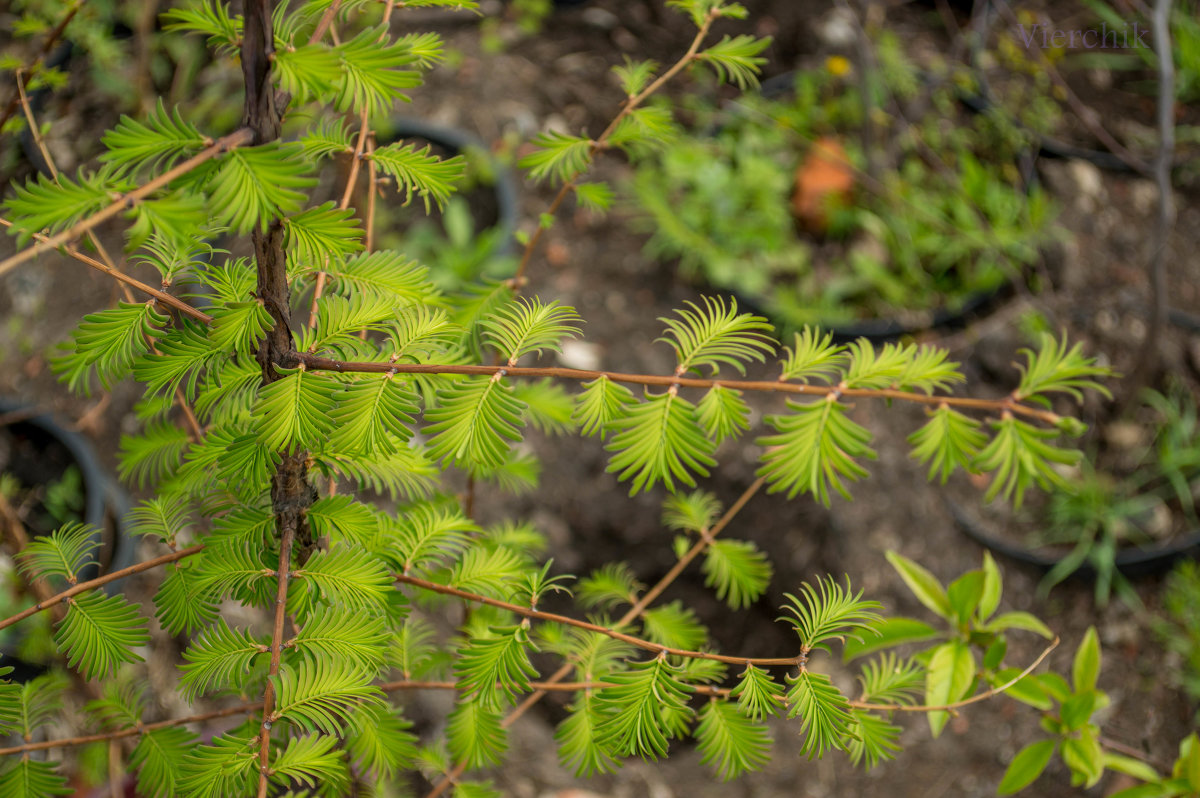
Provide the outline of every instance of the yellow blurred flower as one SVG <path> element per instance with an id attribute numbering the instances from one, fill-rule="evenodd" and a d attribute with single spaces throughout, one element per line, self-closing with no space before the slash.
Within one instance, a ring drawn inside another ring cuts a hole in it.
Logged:
<path id="1" fill-rule="evenodd" d="M 835 55 L 827 57 L 825 61 L 825 67 L 828 72 L 833 75 L 839 77 L 846 75 L 851 71 L 851 65 L 848 59 L 842 56 Z"/>

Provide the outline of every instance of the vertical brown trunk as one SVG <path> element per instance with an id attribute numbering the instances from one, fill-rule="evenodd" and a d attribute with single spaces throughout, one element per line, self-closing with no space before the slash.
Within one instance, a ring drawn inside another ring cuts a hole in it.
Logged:
<path id="1" fill-rule="evenodd" d="M 270 78 L 273 43 L 271 0 L 247 0 L 244 12 L 243 44 L 241 53 L 245 90 L 243 124 L 254 131 L 256 145 L 279 139 L 282 116 Z M 277 219 L 271 221 L 265 232 L 257 228 L 252 234 L 257 273 L 257 295 L 275 322 L 260 345 L 257 357 L 262 369 L 264 386 L 280 378 L 274 365 L 286 361 L 294 346 L 290 325 L 290 295 L 286 272 L 282 223 Z M 305 560 L 312 547 L 312 538 L 304 510 L 316 499 L 316 491 L 307 479 L 307 452 L 301 451 L 294 454 L 285 454 L 272 479 L 271 497 L 280 536 L 291 532 L 297 539 L 301 560 Z"/>

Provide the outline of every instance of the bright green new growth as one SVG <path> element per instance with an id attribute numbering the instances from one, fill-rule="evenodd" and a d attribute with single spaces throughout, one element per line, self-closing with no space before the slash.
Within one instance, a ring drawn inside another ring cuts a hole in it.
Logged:
<path id="1" fill-rule="evenodd" d="M 158 270 L 168 295 L 147 303 L 125 302 L 86 317 L 54 365 L 73 391 L 132 377 L 147 390 L 137 410 L 145 431 L 121 439 L 121 475 L 155 493 L 131 514 L 133 530 L 171 549 L 153 610 L 166 632 L 186 638 L 179 689 L 188 702 L 252 698 L 245 720 L 204 745 L 175 718 L 162 723 L 135 684 L 149 621 L 139 606 L 90 584 L 68 598 L 55 640 L 69 667 L 102 682 L 102 696 L 85 710 L 100 727 L 137 740 L 129 760 L 143 795 L 236 796 L 274 787 L 300 794 L 344 794 L 352 784 L 401 785 L 418 768 L 435 781 L 452 773 L 457 795 L 495 795 L 469 772 L 504 761 L 510 709 L 532 691 L 555 686 L 572 694 L 555 736 L 563 765 L 580 776 L 613 771 L 630 755 L 658 760 L 689 736 L 721 780 L 764 767 L 771 754 L 766 717 L 791 717 L 801 737 L 787 744 L 812 758 L 835 749 L 870 767 L 900 750 L 892 714 L 923 692 L 930 705 L 966 701 L 975 681 L 996 688 L 1021 673 L 995 653 L 1011 629 L 1050 634 L 1032 615 L 1001 612 L 999 574 L 991 562 L 947 587 L 907 560 L 901 575 L 950 630 L 879 615 L 880 605 L 829 576 L 791 589 L 783 611 L 796 636 L 791 657 L 723 654 L 691 606 L 657 598 L 674 576 L 648 588 L 623 562 L 603 565 L 578 582 L 543 558 L 549 541 L 534 525 L 516 519 L 484 526 L 471 519 L 474 490 L 530 491 L 540 476 L 524 438 L 544 434 L 598 436 L 609 455 L 608 471 L 635 493 L 665 489 L 664 525 L 680 533 L 678 569 L 698 558 L 706 585 L 735 612 L 762 600 L 772 582 L 772 564 L 754 542 L 719 536 L 758 488 L 830 501 L 868 473 L 872 435 L 854 419 L 854 404 L 884 399 L 924 404 L 932 416 L 912 437 L 913 456 L 943 480 L 956 470 L 993 473 L 992 495 L 1056 484 L 1054 465 L 1078 456 L 1055 445 L 1065 432 L 1061 417 L 1039 406 L 1049 394 L 1089 388 L 1108 372 L 1053 338 L 1028 354 L 1019 389 L 1009 399 L 967 401 L 948 393 L 964 376 L 940 349 L 907 345 L 834 344 L 828 335 L 804 327 L 779 359 L 772 325 L 721 297 L 703 297 L 662 320 L 676 367 L 661 376 L 575 371 L 552 363 L 583 321 L 571 306 L 517 293 L 521 279 L 444 296 L 423 266 L 395 251 L 368 251 L 370 220 L 307 196 L 321 165 L 342 154 L 391 177 L 402 200 L 445 204 L 465 165 L 404 143 L 362 150 L 371 128 L 442 54 L 440 38 L 427 33 L 390 38 L 378 3 L 313 0 L 275 8 L 272 88 L 290 95 L 284 142 L 249 143 L 244 131 L 219 139 L 161 102 L 142 122 L 125 118 L 105 137 L 101 171 L 29 183 L 4 205 L 23 245 L 36 233 L 85 226 L 117 196 L 131 228 L 129 251 Z M 533 178 L 566 183 L 580 177 L 601 150 L 663 146 L 671 133 L 669 113 L 632 104 L 668 73 L 647 62 L 618 70 L 631 101 L 606 140 L 546 133 L 523 163 Z M 718 447 L 751 431 L 749 393 L 787 393 L 763 420 L 770 431 L 757 439 L 760 481 L 728 512 L 704 490 L 683 494 L 718 467 Z M 747 13 L 717 0 L 674 0 L 699 28 L 694 59 L 740 87 L 753 84 L 766 42 L 742 34 L 702 47 L 711 23 Z M 0 730 L 33 738 L 60 712 L 65 681 L 50 675 L 21 686 L 0 680 Z M 25 574 L 77 581 L 94 548 L 88 528 L 69 526 L 31 544 L 18 559 Z M 246 54 L 245 21 L 220 3 L 202 0 L 166 14 L 167 30 L 203 35 L 223 60 Z M 840 644 L 845 654 L 937 639 L 930 657 L 903 660 L 890 651 L 862 666 L 858 699 L 845 695 L 809 656 Z M 440 739 L 417 739 L 389 694 L 416 689 L 453 689 L 457 698 Z M 65 794 L 67 779 L 23 749 L 0 764 L 0 794 L 24 797 Z M 261 249 L 277 246 L 276 276 L 289 285 L 292 302 L 274 306 L 253 262 L 198 241 L 247 233 Z M 274 617 L 275 624 L 243 627 L 220 616 L 226 600 Z M 1051 679 L 1017 681 L 1035 706 L 1062 699 Z M 606 186 L 581 183 L 575 196 L 595 208 L 608 205 Z M 1078 668 L 1094 693 L 1098 653 Z M 401 6 L 474 6 L 473 2 L 410 1 Z M 271 349 L 290 315 L 289 349 Z M 190 158 L 196 165 L 168 181 L 162 175 Z M 434 624 L 451 601 L 457 625 Z M 774 379 L 745 379 L 748 369 L 769 369 Z M 562 659 L 560 673 L 541 672 L 548 657 Z M 1061 736 L 1085 729 L 1090 713 Z M 203 312 L 185 303 L 203 294 Z M 935 734 L 946 712 L 932 713 Z"/>

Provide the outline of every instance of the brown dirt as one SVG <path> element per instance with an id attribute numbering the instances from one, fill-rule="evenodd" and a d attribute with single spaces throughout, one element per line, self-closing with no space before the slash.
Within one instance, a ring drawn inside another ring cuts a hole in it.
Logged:
<path id="1" fill-rule="evenodd" d="M 823 573 L 844 574 L 893 612 L 922 614 L 883 558 L 889 548 L 921 562 L 945 582 L 980 563 L 982 552 L 957 532 L 940 496 L 908 457 L 903 437 L 921 421 L 919 410 L 860 402 L 854 417 L 877 434 L 878 461 L 870 464 L 871 478 L 854 487 L 855 502 L 834 499 L 832 508 L 760 494 L 738 517 L 726 534 L 755 541 L 769 552 L 778 571 L 770 594 L 744 614 L 732 616 L 713 599 L 697 573 L 690 573 L 663 598 L 687 600 L 708 623 L 719 649 L 765 656 L 791 651 L 791 632 L 774 621 L 782 594 Z M 778 723 L 773 761 L 765 772 L 721 786 L 688 744 L 676 744 L 670 761 L 632 764 L 615 776 L 579 783 L 556 766 L 551 737 L 561 702 L 547 700 L 512 728 L 510 763 L 489 777 L 518 798 L 566 795 L 569 787 L 629 798 L 681 796 L 886 796 L 890 798 L 993 795 L 1007 761 L 1037 733 L 1036 712 L 1002 698 L 965 709 L 935 741 L 922 719 L 903 719 L 905 753 L 865 774 L 836 754 L 816 763 L 799 758 L 796 723 Z M 462 57 L 456 68 L 438 70 L 405 112 L 466 128 L 491 144 L 546 128 L 599 131 L 618 106 L 621 94 L 602 75 L 626 55 L 667 61 L 686 46 L 687 28 L 643 2 L 606 0 L 555 15 L 542 34 L 491 56 L 482 52 L 474 22 L 441 28 Z M 970 392 L 1000 392 L 1016 378 L 1010 362 L 1024 341 L 1015 322 L 1032 308 L 1122 372 L 1132 372 L 1144 327 L 1147 287 L 1142 266 L 1151 244 L 1154 187 L 1139 178 L 1099 173 L 1079 164 L 1043 163 L 1041 172 L 1060 203 L 1068 237 L 1046 268 L 1052 278 L 1036 296 L 1020 296 L 974 327 L 931 342 L 950 345 L 972 378 Z M 620 212 L 603 221 L 569 210 L 547 237 L 558 267 L 538 257 L 530 272 L 533 293 L 574 305 L 588 322 L 585 333 L 603 368 L 666 374 L 672 366 L 667 346 L 649 343 L 662 332 L 657 318 L 703 293 L 642 254 L 643 238 L 630 234 Z M 557 567 L 579 574 L 612 559 L 624 559 L 649 583 L 671 565 L 670 535 L 659 523 L 662 490 L 631 499 L 606 469 L 606 455 L 596 440 L 544 439 L 531 432 L 529 443 L 543 461 L 543 485 L 534 495 L 515 499 L 485 490 L 480 497 L 481 518 L 529 517 L 550 535 Z M 1098 610 L 1086 585 L 1066 584 L 1043 603 L 1033 600 L 1038 574 L 1003 563 L 1006 608 L 1031 610 L 1047 620 L 1064 641 L 1049 662 L 1062 672 L 1088 625 L 1097 625 L 1106 649 L 1101 684 L 1114 700 L 1103 721 L 1105 735 L 1168 762 L 1194 711 L 1171 685 L 1173 661 L 1164 657 L 1143 616 L 1118 603 Z M 103 399 L 71 399 L 48 371 L 45 352 L 68 334 L 83 312 L 108 306 L 117 295 L 104 277 L 63 259 L 45 258 L 3 277 L 0 393 L 38 402 L 68 419 L 82 419 L 103 458 L 111 464 L 120 433 L 137 427 L 130 411 L 139 391 L 127 383 Z M 764 0 L 746 3 L 757 18 L 752 29 L 777 36 L 770 71 L 782 73 L 823 50 L 815 29 L 830 9 L 814 0 Z M 1179 195 L 1179 220 L 1169 246 L 1173 303 L 1194 312 L 1199 305 L 1200 206 L 1194 196 Z M 752 482 L 756 450 L 749 442 L 721 448 L 719 473 L 701 484 L 728 504 Z M 1173 330 L 1162 347 L 1168 370 L 1198 378 L 1200 345 Z M 1065 770 L 1057 763 L 1025 795 L 1074 795 Z M 934 29 L 930 11 L 914 9 L 890 12 L 915 36 Z M 546 207 L 551 188 L 525 186 L 522 207 L 527 224 Z M 1027 662 L 1037 655 L 1039 640 L 1016 638 L 1014 662 Z M 414 30 L 447 19 L 440 13 L 414 11 L 404 24 Z M 1158 608 L 1158 580 L 1137 585 L 1149 613 Z M 781 408 L 779 400 L 752 397 L 757 418 Z M 978 489 L 956 480 L 952 495 L 979 504 Z M 626 169 L 608 159 L 599 166 L 601 176 L 618 181 Z M 419 718 L 446 698 L 415 698 L 413 711 Z M 850 686 L 850 673 L 825 659 L 841 685 Z M 88 413 L 99 402 L 111 402 L 102 413 Z M 1094 795 L 1117 786 L 1110 777 Z"/>

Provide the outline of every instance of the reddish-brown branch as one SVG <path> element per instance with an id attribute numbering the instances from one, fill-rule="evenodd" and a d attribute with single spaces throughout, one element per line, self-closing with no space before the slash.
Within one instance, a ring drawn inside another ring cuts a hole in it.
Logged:
<path id="1" fill-rule="evenodd" d="M 164 728 L 186 725 L 243 714 L 249 714 L 261 708 L 261 703 L 247 702 L 222 709 L 200 714 L 156 722 L 105 733 L 29 743 L 7 748 L 0 748 L 0 756 L 71 747 L 137 736 L 142 733 Z M 381 691 L 388 693 L 410 690 L 458 690 L 458 683 L 450 681 L 397 680 L 376 685 Z M 610 687 L 614 684 L 600 681 L 585 682 L 530 682 L 530 687 L 538 690 L 565 692 Z M 696 693 L 704 695 L 725 696 L 729 694 L 729 688 L 720 688 L 709 685 L 693 685 Z"/>
<path id="2" fill-rule="evenodd" d="M 722 532 L 745 505 L 765 485 L 765 480 L 759 477 L 738 499 L 701 539 L 653 586 L 613 625 L 623 626 L 637 619 L 654 600 L 672 584 L 689 564 Z M 501 725 L 507 729 L 545 696 L 548 691 L 545 687 L 538 687 L 504 718 Z M 444 792 L 465 769 L 465 763 L 461 761 L 428 793 L 427 798 L 434 798 Z M 561 683 L 571 672 L 573 666 L 568 663 L 560 667 L 544 684 L 548 685 Z"/>
<path id="3" fill-rule="evenodd" d="M 91 230 L 122 212 L 130 209 L 139 201 L 181 176 L 186 174 L 215 157 L 237 147 L 250 144 L 254 136 L 252 129 L 244 127 L 218 140 L 208 147 L 142 186 L 122 196 L 111 204 L 60 233 L 40 240 L 39 244 L 25 249 L 0 262 L 0 274 L 48 251 L 56 249 Z"/>
<path id="4" fill-rule="evenodd" d="M 990 399 L 933 395 L 893 389 L 848 388 L 773 381 L 730 380 L 635 374 L 554 367 L 523 367 L 475 365 L 397 364 L 382 362 L 357 362 L 341 361 L 305 353 L 292 353 L 289 365 L 302 364 L 308 369 L 348 373 L 361 373 L 493 375 L 501 371 L 509 377 L 549 377 L 585 381 L 605 377 L 614 382 L 671 388 L 675 386 L 708 389 L 717 385 L 741 391 L 796 394 L 819 397 L 869 398 L 905 401 L 934 407 L 942 405 L 997 413 L 1007 411 L 1055 426 L 1062 420 L 1060 416 L 1052 412 L 1014 401 L 1011 397 Z"/>
<path id="5" fill-rule="evenodd" d="M 5 628 L 74 596 L 91 589 L 99 587 L 113 581 L 183 559 L 204 550 L 204 545 L 197 545 L 192 547 L 160 556 L 78 584 L 23 611 L 0 621 L 0 630 Z"/>
<path id="6" fill-rule="evenodd" d="M 617 631 L 612 628 L 557 614 L 537 610 L 403 574 L 395 574 L 394 578 L 399 582 L 442 594 L 453 596 L 475 603 L 496 607 L 528 618 L 571 626 L 618 640 L 651 652 L 693 659 L 703 659 L 732 664 L 752 664 L 766 666 L 791 666 L 803 664 L 807 659 L 803 654 L 794 657 L 780 658 L 753 658 L 742 656 L 733 656 L 669 647 Z"/>
<path id="7" fill-rule="evenodd" d="M 291 567 L 291 555 L 295 532 L 295 528 L 290 526 L 284 529 L 280 546 L 277 587 L 268 675 L 275 676 L 279 673 L 286 615 L 286 605 Z M 269 761 L 271 720 L 274 711 L 275 697 L 274 683 L 268 680 L 264 693 L 262 707 L 263 718 L 260 736 L 260 750 L 259 754 L 260 776 L 258 793 L 261 798 L 266 795 L 269 772 Z"/>
<path id="8" fill-rule="evenodd" d="M 148 731 L 200 722 L 252 712 L 261 705 L 254 703 L 245 703 L 223 709 L 191 716 L 152 723 L 111 732 L 24 744 L 7 748 L 0 748 L 0 756 L 15 754 L 22 754 L 34 751 L 71 747 L 121 738 L 133 737 Z"/>

